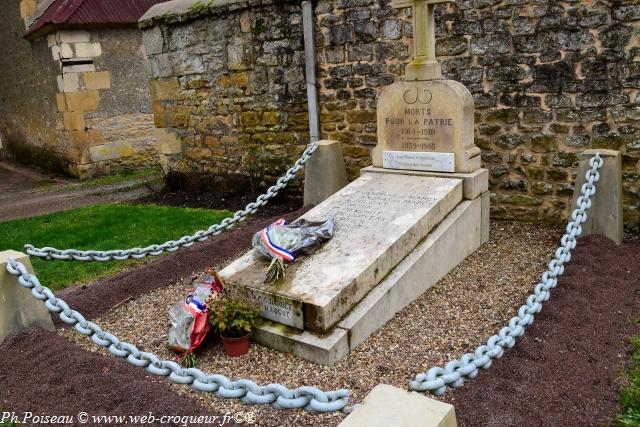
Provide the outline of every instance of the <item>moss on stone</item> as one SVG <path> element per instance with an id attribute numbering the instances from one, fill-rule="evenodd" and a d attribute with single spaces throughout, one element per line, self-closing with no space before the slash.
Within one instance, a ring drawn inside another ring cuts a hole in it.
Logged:
<path id="1" fill-rule="evenodd" d="M 621 135 L 615 134 L 610 134 L 606 135 L 596 136 L 592 138 L 592 148 L 601 148 L 605 149 L 618 150 L 624 143 L 624 139 Z"/>
<path id="2" fill-rule="evenodd" d="M 549 152 L 554 151 L 557 147 L 557 142 L 555 136 L 549 135 L 543 135 L 539 136 L 531 138 L 531 147 L 532 151 L 539 153 Z"/>
<path id="3" fill-rule="evenodd" d="M 41 147 L 15 142 L 7 142 L 7 149 L 12 159 L 19 163 L 26 165 L 34 166 L 45 171 L 51 172 L 63 175 L 70 175 L 69 166 L 69 162 L 58 153 L 49 147 Z"/>

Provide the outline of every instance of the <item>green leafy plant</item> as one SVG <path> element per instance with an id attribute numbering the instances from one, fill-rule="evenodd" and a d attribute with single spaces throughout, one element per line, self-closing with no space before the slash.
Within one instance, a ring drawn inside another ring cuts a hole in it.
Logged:
<path id="1" fill-rule="evenodd" d="M 213 326 L 219 330 L 222 336 L 230 338 L 237 338 L 249 334 L 259 319 L 260 306 L 253 300 L 248 297 L 245 288 L 229 286 L 225 290 L 222 297 L 217 299 L 212 302 L 209 308 L 209 321 Z"/>
<path id="2" fill-rule="evenodd" d="M 286 270 L 283 259 L 277 256 L 275 256 L 272 260 L 268 268 L 265 280 L 265 284 L 266 283 L 272 284 L 278 281 L 285 276 Z"/>
<path id="3" fill-rule="evenodd" d="M 198 358 L 197 357 L 193 352 L 190 351 L 185 353 L 180 357 L 179 362 L 182 367 L 187 368 L 195 368 L 198 362 Z"/>
<path id="4" fill-rule="evenodd" d="M 631 366 L 626 374 L 628 385 L 621 391 L 620 400 L 621 412 L 616 419 L 619 426 L 640 426 L 640 335 L 631 338 L 631 343 L 635 349 Z"/>

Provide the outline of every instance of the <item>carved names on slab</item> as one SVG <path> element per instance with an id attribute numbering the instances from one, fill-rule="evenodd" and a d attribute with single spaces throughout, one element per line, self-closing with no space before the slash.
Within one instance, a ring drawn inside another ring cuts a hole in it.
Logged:
<path id="1" fill-rule="evenodd" d="M 400 195 L 384 191 L 368 190 L 340 199 L 333 206 L 332 212 L 338 233 L 333 238 L 349 237 L 341 233 L 346 230 L 355 230 L 366 228 L 373 230 L 379 225 L 386 223 L 407 209 L 412 209 L 422 207 L 431 207 L 437 199 L 435 196 L 418 194 L 412 195 Z"/>
<path id="2" fill-rule="evenodd" d="M 300 329 L 304 329 L 304 320 L 302 302 L 280 295 L 256 289 L 249 289 L 252 295 L 261 308 L 260 316 L 267 319 Z"/>

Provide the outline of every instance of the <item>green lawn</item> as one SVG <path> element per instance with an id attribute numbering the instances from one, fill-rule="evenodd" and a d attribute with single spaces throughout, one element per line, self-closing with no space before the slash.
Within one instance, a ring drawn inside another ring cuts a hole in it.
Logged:
<path id="1" fill-rule="evenodd" d="M 230 214 L 226 211 L 199 209 L 189 209 L 149 205 L 104 204 L 85 207 L 37 217 L 0 223 L 0 250 L 13 249 L 24 252 L 24 243 L 31 243 L 37 247 L 52 246 L 62 250 L 68 248 L 105 250 L 114 249 L 124 249 L 137 246 L 142 247 L 178 238 L 217 223 Z M 72 284 L 91 282 L 120 270 L 137 261 L 86 262 L 48 261 L 32 258 L 33 267 L 42 284 L 56 290 Z"/>
<path id="2" fill-rule="evenodd" d="M 636 427 L 640 426 L 640 334 L 631 340 L 635 350 L 633 357 L 632 366 L 628 372 L 628 377 L 629 383 L 627 387 L 622 390 L 620 398 L 621 412 L 617 420 L 619 425 L 624 426 L 632 426 Z"/>

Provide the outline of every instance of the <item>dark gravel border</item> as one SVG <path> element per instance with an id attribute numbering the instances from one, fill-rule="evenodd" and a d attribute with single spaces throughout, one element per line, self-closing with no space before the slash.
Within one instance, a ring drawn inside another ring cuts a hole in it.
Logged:
<path id="1" fill-rule="evenodd" d="M 618 398 L 621 385 L 621 371 L 631 357 L 628 339 L 640 333 L 640 239 L 628 239 L 620 246 L 601 236 L 589 236 L 579 239 L 571 260 L 548 301 L 524 337 L 486 372 L 481 371 L 476 379 L 466 381 L 463 387 L 453 392 L 448 401 L 455 405 L 459 426 L 601 426 L 613 421 L 619 412 Z"/>
<path id="2" fill-rule="evenodd" d="M 202 406 L 195 400 L 179 395 L 169 388 L 165 380 L 146 375 L 144 371 L 114 357 L 106 357 L 83 350 L 56 333 L 37 328 L 32 328 L 10 338 L 0 346 L 3 356 L 0 360 L 0 405 L 4 411 L 14 411 L 21 417 L 27 411 L 37 415 L 74 416 L 83 411 L 91 415 L 146 415 L 150 413 L 159 416 L 211 415 L 211 410 Z M 116 425 L 112 423 L 89 422 L 85 425 Z M 84 425 L 75 420 L 74 425 Z M 180 425 L 180 423 L 168 423 L 168 425 Z M 158 422 L 144 425 L 159 425 Z M 40 425 L 30 423 L 25 425 Z"/>

